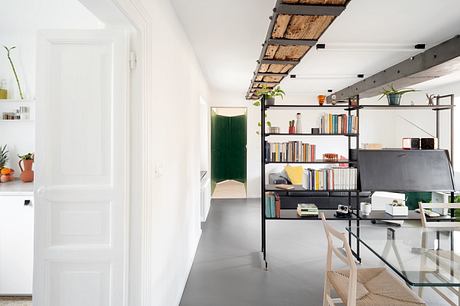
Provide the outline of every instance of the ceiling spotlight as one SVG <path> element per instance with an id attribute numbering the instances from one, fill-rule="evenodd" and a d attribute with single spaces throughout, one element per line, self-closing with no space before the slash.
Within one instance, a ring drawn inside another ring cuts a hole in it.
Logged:
<path id="1" fill-rule="evenodd" d="M 298 77 L 294 74 L 291 74 L 290 77 L 291 78 L 295 78 Z"/>

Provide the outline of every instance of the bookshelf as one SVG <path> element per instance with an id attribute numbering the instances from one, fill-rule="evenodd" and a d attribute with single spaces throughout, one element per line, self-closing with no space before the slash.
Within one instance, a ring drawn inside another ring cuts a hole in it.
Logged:
<path id="1" fill-rule="evenodd" d="M 357 229 L 356 233 L 359 237 L 361 220 L 370 221 L 396 219 L 384 213 L 368 216 L 363 216 L 360 211 L 360 195 L 361 191 L 359 181 L 359 154 L 360 132 L 360 111 L 365 109 L 381 111 L 404 110 L 416 111 L 431 110 L 436 112 L 436 136 L 439 140 L 440 135 L 439 112 L 445 110 L 450 111 L 450 161 L 453 166 L 454 116 L 454 95 L 437 96 L 436 105 L 402 105 L 398 106 L 380 105 L 359 105 L 359 95 L 348 98 L 348 104 L 324 105 L 265 105 L 263 98 L 261 105 L 261 130 L 260 134 L 261 148 L 261 250 L 263 267 L 268 270 L 267 251 L 267 241 L 266 222 L 279 220 L 314 221 L 320 220 L 319 217 L 299 217 L 295 209 L 281 209 L 280 217 L 274 218 L 266 218 L 265 205 L 266 192 L 282 194 L 286 197 L 293 196 L 297 193 L 303 193 L 302 198 L 316 197 L 314 195 L 321 192 L 323 196 L 330 197 L 332 193 L 344 194 L 352 214 L 346 218 L 335 216 L 335 209 L 324 210 L 320 208 L 319 212 L 324 213 L 327 219 L 346 220 L 350 227 L 354 221 Z M 278 188 L 274 185 L 266 184 L 266 166 L 270 164 L 346 164 L 350 167 L 358 168 L 357 189 L 335 190 L 313 190 L 305 189 L 301 186 L 295 185 L 293 189 L 287 190 Z M 338 134 L 316 134 L 304 133 L 300 134 L 278 133 L 266 133 L 265 116 L 267 110 L 289 110 L 300 111 L 314 109 L 333 111 L 334 110 L 343 110 L 349 117 L 353 113 L 358 118 L 356 133 Z M 347 137 L 348 157 L 353 156 L 353 160 L 326 161 L 318 160 L 307 162 L 268 161 L 265 150 L 267 140 L 274 138 L 292 138 L 294 137 L 326 137 Z M 356 239 L 356 249 L 352 251 L 354 255 L 360 262 L 360 244 Z M 441 99 L 449 99 L 449 104 L 440 104 Z M 349 231 L 349 244 L 353 242 Z M 408 219 L 417 218 L 412 213 Z M 352 106 L 352 100 L 357 102 Z M 352 155 L 352 150 L 357 151 Z M 453 200 L 453 191 L 451 196 Z"/>

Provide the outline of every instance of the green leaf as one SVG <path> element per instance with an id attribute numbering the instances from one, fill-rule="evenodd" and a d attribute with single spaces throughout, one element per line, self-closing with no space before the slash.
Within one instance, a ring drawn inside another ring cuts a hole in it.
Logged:
<path id="1" fill-rule="evenodd" d="M 261 126 L 261 122 L 259 120 L 258 125 L 260 128 Z"/>
<path id="2" fill-rule="evenodd" d="M 270 121 L 267 121 L 266 124 L 268 127 L 271 127 L 272 125 Z"/>
<path id="3" fill-rule="evenodd" d="M 255 106 L 260 106 L 260 104 L 261 106 L 260 101 L 257 101 L 252 104 Z"/>

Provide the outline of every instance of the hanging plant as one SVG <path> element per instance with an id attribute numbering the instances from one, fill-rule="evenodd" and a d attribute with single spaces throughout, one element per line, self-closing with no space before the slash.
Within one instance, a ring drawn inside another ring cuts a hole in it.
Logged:
<path id="1" fill-rule="evenodd" d="M 259 98 L 259 100 L 253 103 L 253 105 L 259 107 L 264 100 L 265 104 L 266 105 L 274 105 L 275 97 L 279 96 L 283 99 L 285 92 L 278 86 L 275 88 L 268 88 L 265 84 L 263 87 L 256 92 L 256 94 Z M 270 121 L 266 120 L 266 126 L 270 127 L 272 126 Z M 258 125 L 259 129 L 261 127 L 261 123 L 259 120 Z M 259 131 L 255 132 L 259 135 L 260 133 Z M 267 117 L 266 113 L 264 117 Z"/>
<path id="2" fill-rule="evenodd" d="M 3 46 L 5 49 L 7 53 L 7 57 L 11 66 L 13 73 L 15 77 L 21 99 L 24 99 L 23 91 L 22 90 L 17 72 L 14 65 L 13 61 L 11 57 L 11 51 L 17 47 L 15 46 L 9 48 L 5 46 Z"/>

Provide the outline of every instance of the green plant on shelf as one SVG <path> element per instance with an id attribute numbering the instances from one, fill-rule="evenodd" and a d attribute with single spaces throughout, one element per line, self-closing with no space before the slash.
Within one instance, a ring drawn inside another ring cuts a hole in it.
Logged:
<path id="1" fill-rule="evenodd" d="M 4 168 L 8 160 L 8 154 L 7 145 L 2 146 L 4 147 L 0 147 L 0 169 Z"/>
<path id="2" fill-rule="evenodd" d="M 381 95 L 378 100 L 382 99 L 383 97 L 387 97 L 389 106 L 390 105 L 400 105 L 400 101 L 402 96 L 407 93 L 416 91 L 415 89 L 407 88 L 399 89 L 395 89 L 393 85 L 389 85 L 391 86 L 388 89 L 384 88 L 382 90 Z"/>
<path id="3" fill-rule="evenodd" d="M 15 46 L 11 47 L 3 46 L 5 49 L 7 53 L 7 57 L 12 69 L 13 73 L 15 77 L 19 92 L 21 100 L 25 99 L 24 98 L 23 92 L 21 87 L 18 75 L 12 59 L 11 56 L 11 51 L 15 49 L 17 47 Z"/>
<path id="4" fill-rule="evenodd" d="M 28 153 L 24 155 L 19 155 L 17 156 L 21 159 L 19 160 L 34 160 L 34 153 Z"/>

